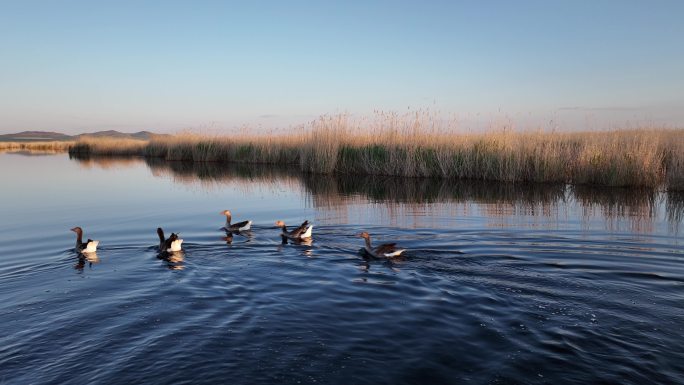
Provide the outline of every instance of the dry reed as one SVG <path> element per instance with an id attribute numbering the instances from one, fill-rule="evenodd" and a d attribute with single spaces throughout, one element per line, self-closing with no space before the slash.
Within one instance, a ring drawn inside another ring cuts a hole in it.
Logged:
<path id="1" fill-rule="evenodd" d="M 286 134 L 243 133 L 230 136 L 202 136 L 189 134 L 153 139 L 147 144 L 126 144 L 112 143 L 113 148 L 106 152 L 94 142 L 86 146 L 92 154 L 111 153 L 120 145 L 120 151 L 171 160 L 189 160 L 199 162 L 228 162 L 294 165 L 304 172 L 322 174 L 345 174 L 489 180 L 512 182 L 553 182 L 613 186 L 666 187 L 671 190 L 684 188 L 684 129 L 648 128 L 591 132 L 572 132 L 514 131 L 506 127 L 483 133 L 465 133 L 429 113 L 420 111 L 405 115 L 379 113 L 375 119 L 354 121 L 347 115 L 324 116 L 304 127 L 297 128 Z M 84 148 L 80 141 L 74 148 Z"/>
<path id="2" fill-rule="evenodd" d="M 144 150 L 148 144 L 148 141 L 144 140 L 104 137 L 99 138 L 95 137 L 84 137 L 69 148 L 69 153 L 73 155 L 77 154 L 86 155 L 121 156 L 142 155 Z"/>
<path id="3" fill-rule="evenodd" d="M 38 141 L 33 142 L 29 141 L 24 142 L 0 142 L 0 151 L 34 151 L 55 153 L 68 151 L 69 147 L 75 143 L 73 142 L 51 141 L 50 142 Z"/>

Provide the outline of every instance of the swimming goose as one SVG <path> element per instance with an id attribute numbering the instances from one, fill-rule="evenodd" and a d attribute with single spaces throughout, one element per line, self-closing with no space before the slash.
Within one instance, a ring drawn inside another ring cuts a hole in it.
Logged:
<path id="1" fill-rule="evenodd" d="M 76 250 L 83 253 L 92 253 L 96 252 L 96 249 L 100 241 L 89 239 L 84 243 L 82 240 L 83 231 L 81 227 L 73 227 L 75 228 L 69 229 L 77 234 L 76 245 Z"/>
<path id="2" fill-rule="evenodd" d="M 293 230 L 288 232 L 285 223 L 282 221 L 276 221 L 276 226 L 282 229 L 282 235 L 283 239 L 300 240 L 304 240 L 312 238 L 312 233 L 313 225 L 309 224 L 308 220 L 306 220 L 297 228 Z"/>
<path id="3" fill-rule="evenodd" d="M 165 238 L 162 228 L 158 228 L 157 231 L 160 241 L 159 248 L 160 252 L 169 252 L 167 253 L 181 251 L 181 244 L 183 243 L 183 239 L 180 239 L 176 233 L 172 233 L 168 239 Z"/>
<path id="4" fill-rule="evenodd" d="M 370 236 L 368 232 L 363 232 L 357 235 L 365 240 L 365 246 L 364 248 L 365 252 L 374 257 L 379 258 L 384 257 L 389 258 L 401 255 L 406 249 L 396 249 L 396 243 L 386 243 L 374 248 L 371 245 Z"/>
<path id="5" fill-rule="evenodd" d="M 251 227 L 252 221 L 248 220 L 232 224 L 231 223 L 232 216 L 230 210 L 225 210 L 220 213 L 226 216 L 226 225 L 222 229 L 227 232 L 235 232 L 248 231 Z"/>

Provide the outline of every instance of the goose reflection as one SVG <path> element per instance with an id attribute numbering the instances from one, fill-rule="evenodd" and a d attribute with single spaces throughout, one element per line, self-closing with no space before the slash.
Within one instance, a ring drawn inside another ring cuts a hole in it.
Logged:
<path id="1" fill-rule="evenodd" d="M 100 260 L 96 252 L 90 253 L 79 253 L 77 256 L 77 261 L 75 265 L 74 264 L 74 269 L 80 271 L 78 272 L 83 272 L 87 262 L 88 267 L 92 269 L 93 265 L 98 264 Z"/>
<path id="2" fill-rule="evenodd" d="M 277 250 L 279 253 L 284 251 L 289 243 L 294 246 L 298 246 L 297 249 L 301 249 L 304 256 L 309 257 L 315 257 L 312 246 L 314 240 L 310 238 L 298 240 L 287 239 L 283 237 L 282 242 L 278 245 Z M 300 246 L 305 246 L 302 248 L 298 247 Z"/>
<path id="3" fill-rule="evenodd" d="M 253 235 L 251 230 L 229 231 L 225 231 L 225 227 L 220 230 L 226 232 L 219 239 L 226 243 L 228 245 L 232 244 L 236 236 L 244 238 L 244 242 L 251 242 Z"/>
<path id="4" fill-rule="evenodd" d="M 229 232 L 223 236 L 219 237 L 220 240 L 226 243 L 226 245 L 231 245 L 235 239 L 235 235 L 233 233 Z M 244 238 L 244 242 L 247 243 L 251 241 L 252 239 L 252 232 L 250 231 L 243 231 L 235 234 L 238 236 L 240 236 Z"/>
<path id="5" fill-rule="evenodd" d="M 284 245 L 288 244 L 304 246 L 312 246 L 313 242 L 313 238 L 297 239 L 289 239 L 285 237 L 282 237 L 282 244 Z"/>
<path id="6" fill-rule="evenodd" d="M 96 252 L 92 252 L 94 253 L 88 253 L 84 254 L 85 257 L 88 262 L 92 265 L 92 264 L 96 264 L 100 262 L 100 260 Z"/>
<path id="7" fill-rule="evenodd" d="M 313 243 L 313 239 L 312 238 L 308 238 L 306 239 L 294 240 L 290 240 L 289 242 L 297 246 L 305 246 L 307 247 L 303 249 L 302 254 L 307 257 L 314 257 L 313 248 L 311 247 Z"/>
<path id="8" fill-rule="evenodd" d="M 385 274 L 381 271 L 377 271 L 371 272 L 371 267 L 378 264 L 370 262 L 377 262 L 379 259 L 373 259 L 368 256 L 364 256 L 362 262 L 357 266 L 362 276 L 354 280 L 354 282 L 365 283 L 370 283 L 369 279 L 375 275 L 382 276 Z M 394 273 L 399 273 L 401 270 L 396 266 L 397 260 L 395 259 L 388 259 L 382 261 L 381 265 L 389 270 Z M 373 283 L 387 283 L 382 280 L 378 280 Z"/>
<path id="9" fill-rule="evenodd" d="M 182 270 L 185 268 L 184 264 L 185 256 L 183 251 L 174 251 L 170 252 L 162 252 L 158 254 L 157 258 L 166 262 L 167 266 L 170 270 Z"/>

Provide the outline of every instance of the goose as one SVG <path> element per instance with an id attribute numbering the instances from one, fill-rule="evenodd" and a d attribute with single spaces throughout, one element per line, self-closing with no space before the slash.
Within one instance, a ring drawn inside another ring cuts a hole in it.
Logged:
<path id="1" fill-rule="evenodd" d="M 180 239 L 176 233 L 171 234 L 167 240 L 161 227 L 156 230 L 160 240 L 159 248 L 160 252 L 168 252 L 166 253 L 181 251 L 181 244 L 183 243 L 183 239 Z"/>
<path id="2" fill-rule="evenodd" d="M 84 253 L 92 253 L 96 252 L 97 247 L 100 241 L 89 239 L 85 242 L 82 241 L 83 232 L 82 228 L 77 226 L 71 229 L 69 229 L 77 234 L 76 245 L 76 251 Z"/>
<path id="3" fill-rule="evenodd" d="M 232 216 L 230 210 L 225 210 L 220 213 L 226 217 L 226 225 L 222 229 L 226 232 L 239 232 L 246 231 L 250 230 L 252 222 L 251 220 L 244 221 L 233 224 L 231 223 Z"/>
<path id="4" fill-rule="evenodd" d="M 293 230 L 288 232 L 286 226 L 284 222 L 279 220 L 275 222 L 276 226 L 282 229 L 282 235 L 283 239 L 300 240 L 306 240 L 311 238 L 312 236 L 313 225 L 309 224 L 308 220 L 304 221 L 299 227 Z"/>
<path id="5" fill-rule="evenodd" d="M 362 232 L 356 236 L 358 236 L 365 239 L 365 244 L 364 251 L 371 256 L 378 258 L 384 257 L 387 258 L 395 257 L 401 255 L 406 249 L 396 249 L 396 243 L 386 243 L 374 248 L 371 245 L 370 235 L 366 232 Z"/>

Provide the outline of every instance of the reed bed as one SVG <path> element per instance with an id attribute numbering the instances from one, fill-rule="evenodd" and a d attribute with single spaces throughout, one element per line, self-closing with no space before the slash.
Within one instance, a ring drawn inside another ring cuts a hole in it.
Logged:
<path id="1" fill-rule="evenodd" d="M 516 131 L 508 127 L 495 128 L 483 133 L 464 132 L 428 113 L 419 112 L 407 115 L 380 114 L 373 119 L 352 120 L 349 115 L 324 116 L 309 124 L 284 133 L 244 133 L 228 136 L 206 136 L 189 134 L 153 139 L 147 144 L 126 145 L 125 151 L 162 159 L 202 162 L 229 162 L 292 165 L 307 173 L 373 175 L 459 179 L 492 180 L 510 182 L 551 182 L 611 186 L 666 187 L 672 190 L 684 190 L 684 130 L 647 127 L 638 129 L 585 132 Z M 100 149 L 92 143 L 88 149 L 99 155 Z"/>
<path id="2" fill-rule="evenodd" d="M 63 142 L 55 141 L 45 142 L 41 141 L 31 142 L 0 142 L 0 151 L 32 151 L 56 153 L 65 152 L 75 143 L 73 142 Z"/>
<path id="3" fill-rule="evenodd" d="M 122 138 L 100 137 L 83 137 L 69 148 L 69 154 L 74 155 L 90 155 L 113 156 L 129 156 L 142 155 L 149 142 L 145 140 L 130 139 Z"/>
<path id="4" fill-rule="evenodd" d="M 223 136 L 216 136 L 212 137 L 189 134 L 184 134 L 166 138 L 152 140 L 145 149 L 143 155 L 150 157 L 157 157 L 175 161 L 219 162 L 253 163 L 276 164 L 297 164 L 300 156 L 301 146 L 305 144 L 304 138 L 297 135 L 291 135 L 273 136 L 265 134 L 259 134 L 227 137 Z"/>

